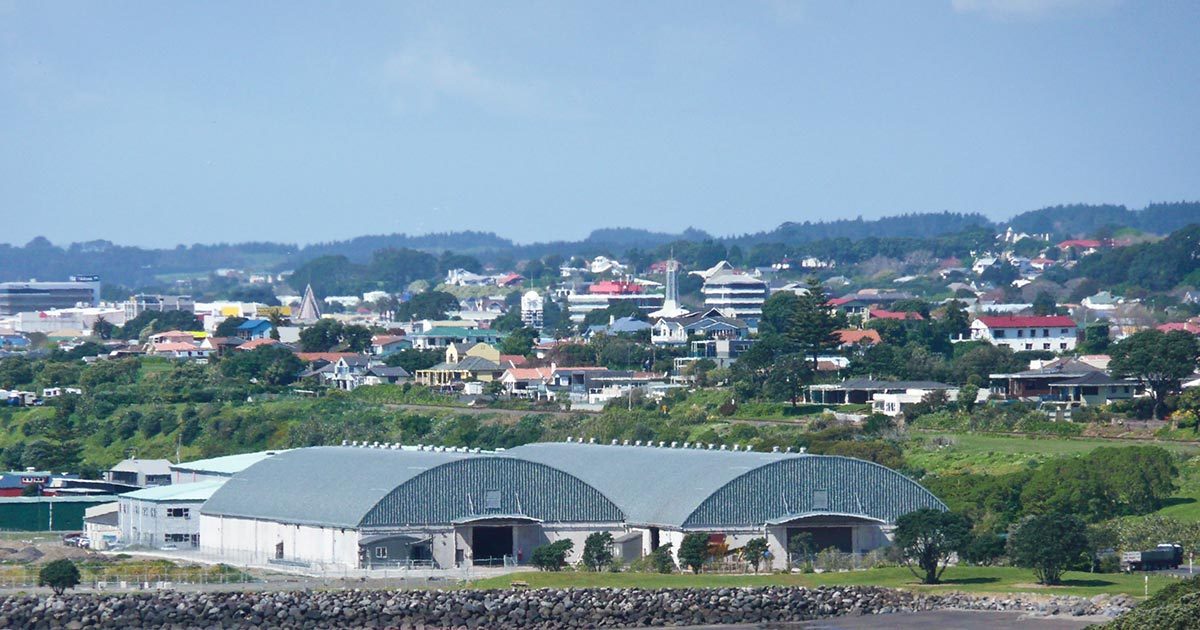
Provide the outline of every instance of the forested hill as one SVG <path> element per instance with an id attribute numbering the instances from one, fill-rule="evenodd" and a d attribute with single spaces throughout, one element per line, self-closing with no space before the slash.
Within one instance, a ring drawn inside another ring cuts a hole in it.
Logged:
<path id="1" fill-rule="evenodd" d="M 922 238 L 961 232 L 968 229 L 980 227 L 994 228 L 995 224 L 981 214 L 971 213 L 938 212 L 905 214 L 872 220 L 857 219 L 798 223 L 788 222 L 771 231 L 757 233 L 726 239 L 738 244 L 810 242 L 829 239 L 842 239 L 857 240 L 872 236 L 886 235 L 892 237 Z"/>
<path id="2" fill-rule="evenodd" d="M 1122 205 L 1090 205 L 1078 204 L 1049 207 L 1019 214 L 1007 223 L 1015 230 L 1030 233 L 1050 233 L 1055 235 L 1080 237 L 1095 234 L 1106 229 L 1129 228 L 1160 235 L 1166 235 L 1190 224 L 1200 221 L 1200 202 L 1176 202 L 1172 203 L 1154 203 L 1141 210 L 1132 210 Z"/>
<path id="3" fill-rule="evenodd" d="M 347 240 L 318 243 L 302 247 L 294 244 L 262 242 L 194 245 L 159 250 L 124 246 L 101 240 L 57 246 L 41 236 L 22 246 L 0 244 L 0 281 L 36 279 L 59 280 L 74 274 L 99 274 L 109 283 L 131 287 L 150 286 L 178 275 L 203 274 L 226 267 L 251 271 L 279 271 L 293 269 L 320 257 L 343 256 L 351 263 L 368 264 L 374 252 L 385 249 L 415 250 L 438 254 L 449 250 L 506 266 L 516 261 L 556 254 L 565 257 L 603 254 L 620 256 L 632 249 L 651 250 L 670 243 L 712 241 L 729 246 L 811 243 L 819 241 L 857 241 L 884 235 L 897 238 L 925 239 L 979 229 L 999 231 L 1010 224 L 1015 230 L 1064 237 L 1095 235 L 1127 228 L 1163 235 L 1200 220 L 1200 202 L 1156 203 L 1138 211 L 1117 205 L 1070 205 L 1050 207 L 1019 214 L 1007 222 L 995 223 L 980 214 L 945 212 L 901 215 L 871 220 L 858 219 L 784 224 L 771 231 L 717 238 L 701 230 L 688 228 L 676 234 L 633 228 L 597 228 L 585 240 L 543 242 L 520 245 L 490 232 L 449 232 L 415 236 L 403 234 L 369 235 Z"/>

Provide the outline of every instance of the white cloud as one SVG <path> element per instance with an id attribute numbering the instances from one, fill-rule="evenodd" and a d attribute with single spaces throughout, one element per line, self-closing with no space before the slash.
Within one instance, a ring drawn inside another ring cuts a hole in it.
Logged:
<path id="1" fill-rule="evenodd" d="M 994 18 L 1007 19 L 1036 19 L 1064 13 L 1090 13 L 1107 11 L 1118 4 L 1120 0 L 950 0 L 953 10 L 960 13 L 980 13 Z"/>
<path id="2" fill-rule="evenodd" d="M 400 90 L 398 97 L 401 108 L 434 109 L 442 99 L 460 100 L 483 108 L 513 113 L 527 113 L 536 109 L 539 102 L 537 91 L 531 86 L 498 77 L 469 60 L 453 54 L 439 46 L 414 45 L 392 55 L 386 62 L 384 71 L 387 82 Z"/>

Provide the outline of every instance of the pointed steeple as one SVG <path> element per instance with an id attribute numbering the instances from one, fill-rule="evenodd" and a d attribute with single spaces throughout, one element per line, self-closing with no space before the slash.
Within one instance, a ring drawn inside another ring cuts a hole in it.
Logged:
<path id="1" fill-rule="evenodd" d="M 314 323 L 321 318 L 321 312 L 311 284 L 307 284 L 305 292 L 297 316 L 293 319 L 298 323 Z"/>

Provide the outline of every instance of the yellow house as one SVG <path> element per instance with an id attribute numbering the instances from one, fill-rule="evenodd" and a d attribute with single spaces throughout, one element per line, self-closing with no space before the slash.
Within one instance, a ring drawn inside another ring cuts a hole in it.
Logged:
<path id="1" fill-rule="evenodd" d="M 418 370 L 415 374 L 415 381 L 419 384 L 432 387 L 448 386 L 454 383 L 473 380 L 484 382 L 489 382 L 499 379 L 505 370 L 500 364 L 500 353 L 497 348 L 485 343 L 465 344 L 450 344 L 446 349 L 445 361 L 425 370 Z"/>

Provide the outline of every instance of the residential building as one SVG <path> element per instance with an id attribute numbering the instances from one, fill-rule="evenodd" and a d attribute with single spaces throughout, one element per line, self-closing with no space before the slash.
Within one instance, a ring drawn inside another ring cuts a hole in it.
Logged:
<path id="1" fill-rule="evenodd" d="M 971 323 L 971 340 L 983 340 L 995 345 L 1008 347 L 1015 352 L 1024 351 L 1049 351 L 1057 353 L 1073 351 L 1077 345 L 1078 327 L 1072 318 L 1064 316 L 981 316 Z"/>
<path id="2" fill-rule="evenodd" d="M 894 381 L 867 379 L 854 379 L 836 383 L 811 385 L 806 396 L 808 402 L 816 404 L 834 405 L 853 404 L 871 404 L 877 394 L 899 394 L 923 396 L 934 391 L 957 392 L 956 388 L 946 384 L 932 381 Z M 894 412 L 899 413 L 898 408 Z"/>
<path id="3" fill-rule="evenodd" d="M 503 333 L 489 329 L 469 328 L 461 326 L 437 326 L 411 335 L 413 349 L 422 349 L 445 348 L 454 344 L 467 343 L 479 343 L 494 344 L 499 342 L 503 337 Z"/>
<path id="4" fill-rule="evenodd" d="M 1143 388 L 1138 381 L 1131 379 L 1116 379 L 1100 371 L 1096 371 L 1050 383 L 1053 398 L 1070 406 L 1083 406 L 1104 405 L 1115 401 L 1131 399 L 1141 394 Z"/>
<path id="5" fill-rule="evenodd" d="M 651 333 L 651 343 L 662 346 L 671 346 L 686 345 L 691 339 L 744 339 L 749 337 L 750 331 L 747 323 L 739 319 L 726 317 L 717 309 L 711 309 L 707 311 L 688 314 L 680 317 L 662 318 L 654 323 Z"/>
<path id="6" fill-rule="evenodd" d="M 1051 384 L 1066 382 L 1095 373 L 1104 374 L 1104 370 L 1093 362 L 1072 358 L 1066 358 L 1035 365 L 1031 369 L 1013 373 L 997 373 L 989 375 L 990 388 L 993 394 L 1011 400 L 1024 400 L 1031 401 L 1054 398 L 1058 394 Z"/>
<path id="7" fill-rule="evenodd" d="M 629 303 L 648 314 L 662 308 L 665 300 L 664 293 L 648 293 L 643 285 L 631 281 L 613 280 L 597 282 L 589 285 L 586 292 L 571 291 L 567 296 L 568 313 L 572 322 L 579 323 L 583 321 L 588 313 L 599 310 L 603 310 L 616 303 Z"/>
<path id="8" fill-rule="evenodd" d="M 412 348 L 413 344 L 411 340 L 405 335 L 385 335 L 381 334 L 372 336 L 372 344 L 371 353 L 376 356 L 385 357 L 400 351 Z"/>
<path id="9" fill-rule="evenodd" d="M 100 280 L 98 276 L 71 276 L 68 282 L 41 282 L 37 281 L 0 283 L 0 315 L 12 315 L 23 312 L 34 312 L 83 306 L 88 307 L 98 307 L 100 302 Z"/>
<path id="10" fill-rule="evenodd" d="M 236 331 L 236 335 L 244 339 L 251 340 L 269 337 L 273 327 L 270 321 L 265 319 L 249 319 L 237 327 Z"/>
<path id="11" fill-rule="evenodd" d="M 458 386 L 467 381 L 489 382 L 499 379 L 506 369 L 501 364 L 500 352 L 493 346 L 486 343 L 464 343 L 447 346 L 445 361 L 424 370 L 416 370 L 415 382 L 424 386 L 444 388 Z"/>
<path id="12" fill-rule="evenodd" d="M 743 273 L 725 271 L 707 278 L 701 290 L 706 308 L 719 310 L 724 316 L 745 321 L 752 330 L 756 329 L 758 321 L 761 317 L 761 308 L 767 296 L 767 284 L 761 280 Z"/>

